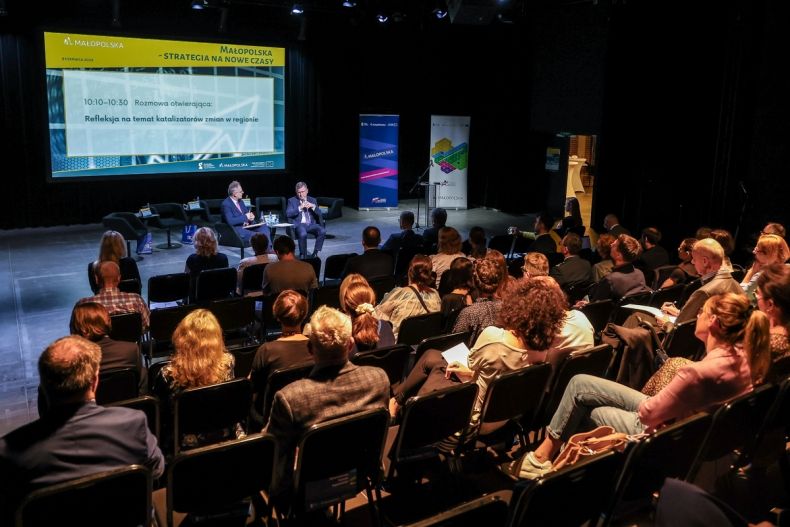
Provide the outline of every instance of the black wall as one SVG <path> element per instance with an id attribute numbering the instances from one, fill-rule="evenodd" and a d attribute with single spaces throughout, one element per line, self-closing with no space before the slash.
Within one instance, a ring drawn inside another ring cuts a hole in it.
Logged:
<path id="1" fill-rule="evenodd" d="M 241 180 L 250 195 L 290 194 L 295 180 L 309 181 L 313 195 L 339 195 L 356 204 L 357 118 L 359 113 L 397 113 L 401 115 L 400 190 L 402 199 L 426 166 L 430 114 L 471 115 L 469 205 L 484 205 L 514 212 L 535 211 L 546 206 L 542 139 L 560 131 L 598 135 L 599 163 L 595 189 L 594 226 L 606 212 L 616 212 L 631 230 L 657 224 L 672 240 L 688 235 L 701 223 L 737 229 L 746 188 L 750 202 L 740 238 L 744 241 L 767 219 L 784 221 L 788 179 L 783 173 L 788 156 L 786 84 L 783 63 L 785 5 L 778 0 L 727 0 L 705 7 L 664 1 L 576 3 L 528 2 L 514 24 L 469 27 L 413 19 L 399 27 L 382 28 L 336 13 L 309 14 L 305 40 L 297 40 L 298 22 L 286 14 L 251 7 L 231 9 L 225 35 L 217 34 L 218 13 L 190 11 L 187 2 L 122 2 L 121 30 L 111 28 L 109 2 L 85 0 L 59 12 L 38 13 L 9 1 L 9 16 L 0 20 L 0 97 L 3 140 L 0 188 L 12 205 L 0 209 L 1 228 L 96 222 L 108 211 L 134 210 L 147 201 L 184 201 L 198 194 L 202 197 L 222 196 L 230 178 L 198 176 L 113 182 L 47 183 L 45 126 L 40 29 L 118 31 L 128 34 L 203 39 L 208 38 L 289 46 L 290 88 L 288 102 L 287 173 L 242 174 Z"/>

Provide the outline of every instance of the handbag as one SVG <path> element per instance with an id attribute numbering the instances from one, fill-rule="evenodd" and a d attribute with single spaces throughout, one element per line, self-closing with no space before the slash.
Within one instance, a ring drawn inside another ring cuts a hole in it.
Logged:
<path id="1" fill-rule="evenodd" d="M 143 254 L 152 254 L 153 251 L 152 246 L 152 233 L 149 232 L 137 239 L 137 247 L 136 252 L 138 255 Z"/>
<path id="2" fill-rule="evenodd" d="M 565 446 L 553 463 L 552 469 L 556 471 L 566 466 L 575 464 L 580 459 L 587 456 L 591 456 L 612 450 L 622 452 L 625 448 L 629 440 L 628 434 L 616 432 L 611 426 L 604 425 L 587 432 L 577 433 L 570 437 Z"/>
<path id="3" fill-rule="evenodd" d="M 194 224 L 185 224 L 182 230 L 182 237 L 181 242 L 184 244 L 193 244 L 193 238 L 198 228 L 198 226 Z"/>

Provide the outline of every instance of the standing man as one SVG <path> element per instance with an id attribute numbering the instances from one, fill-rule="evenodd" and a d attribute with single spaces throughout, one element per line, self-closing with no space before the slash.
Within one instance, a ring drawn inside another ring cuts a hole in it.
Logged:
<path id="1" fill-rule="evenodd" d="M 324 220 L 316 199 L 308 196 L 308 188 L 305 182 L 300 181 L 295 185 L 296 196 L 287 199 L 286 216 L 294 225 L 294 232 L 298 242 L 300 255 L 303 259 L 307 257 L 307 233 L 314 235 L 316 240 L 314 250 L 310 256 L 315 257 L 321 251 L 325 237 Z"/>
<path id="2" fill-rule="evenodd" d="M 247 243 L 255 232 L 265 234 L 267 239 L 271 240 L 270 228 L 264 224 L 253 228 L 244 228 L 247 226 L 255 223 L 255 216 L 247 207 L 242 198 L 244 194 L 241 184 L 237 181 L 232 181 L 228 188 L 228 196 L 223 202 L 221 206 L 221 212 L 223 221 L 232 226 L 244 241 Z"/>
<path id="3" fill-rule="evenodd" d="M 143 412 L 121 407 L 105 407 L 95 404 L 95 393 L 98 385 L 101 354 L 100 346 L 80 336 L 69 336 L 54 341 L 39 357 L 38 366 L 41 390 L 48 403 L 49 410 L 40 418 L 9 433 L 0 439 L 0 525 L 5 521 L 24 495 L 38 488 L 133 464 L 140 464 L 151 470 L 154 479 L 162 475 L 165 463 L 155 436 L 150 432 Z"/>

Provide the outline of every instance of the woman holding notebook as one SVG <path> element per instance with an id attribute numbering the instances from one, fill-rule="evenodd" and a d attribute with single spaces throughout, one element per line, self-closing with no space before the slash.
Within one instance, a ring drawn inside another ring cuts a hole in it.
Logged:
<path id="1" fill-rule="evenodd" d="M 562 329 L 567 301 L 558 287 L 547 287 L 548 277 L 537 277 L 527 280 L 513 281 L 506 292 L 507 308 L 500 311 L 496 326 L 490 326 L 484 329 L 469 352 L 465 365 L 462 354 L 457 356 L 454 349 L 449 362 L 440 350 L 428 350 L 420 358 L 406 379 L 396 390 L 390 402 L 390 411 L 394 418 L 399 408 L 411 395 L 428 393 L 461 382 L 476 382 L 479 388 L 472 417 L 473 424 L 478 420 L 482 405 L 489 383 L 498 373 L 519 369 L 533 363 L 545 361 L 551 344 Z M 493 431 L 495 427 L 480 432 L 487 433 Z"/>

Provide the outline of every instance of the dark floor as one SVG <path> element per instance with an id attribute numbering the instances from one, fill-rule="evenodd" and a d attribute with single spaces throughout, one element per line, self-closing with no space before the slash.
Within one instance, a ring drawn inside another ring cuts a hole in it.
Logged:
<path id="1" fill-rule="evenodd" d="M 4 257 L 0 269 L 0 282 L 9 285 L 4 294 L 0 290 L 0 333 L 3 337 L 0 343 L 0 435 L 37 417 L 36 398 L 38 379 L 36 365 L 39 354 L 52 341 L 67 334 L 71 309 L 78 299 L 91 294 L 87 278 L 87 264 L 97 257 L 99 240 L 104 229 L 100 224 L 4 231 L 0 232 L 0 248 Z M 344 252 L 361 252 L 361 233 L 364 227 L 371 224 L 380 227 L 384 239 L 398 230 L 398 216 L 402 210 L 414 210 L 416 202 L 402 202 L 399 209 L 376 211 L 360 211 L 349 208 L 343 208 L 343 217 L 328 222 L 327 230 L 336 237 L 326 240 L 322 257 Z M 457 227 L 465 238 L 470 227 L 477 225 L 483 227 L 488 235 L 504 234 L 508 225 L 529 226 L 527 219 L 487 209 L 448 211 L 448 225 Z M 156 250 L 138 263 L 143 283 L 143 298 L 147 292 L 147 281 L 150 276 L 183 271 L 184 262 L 193 249 L 186 245 L 176 249 Z M 221 251 L 228 255 L 231 265 L 239 263 L 239 250 L 220 247 Z M 165 241 L 165 233 L 154 232 L 154 245 Z M 312 248 L 312 238 L 307 247 Z"/>

